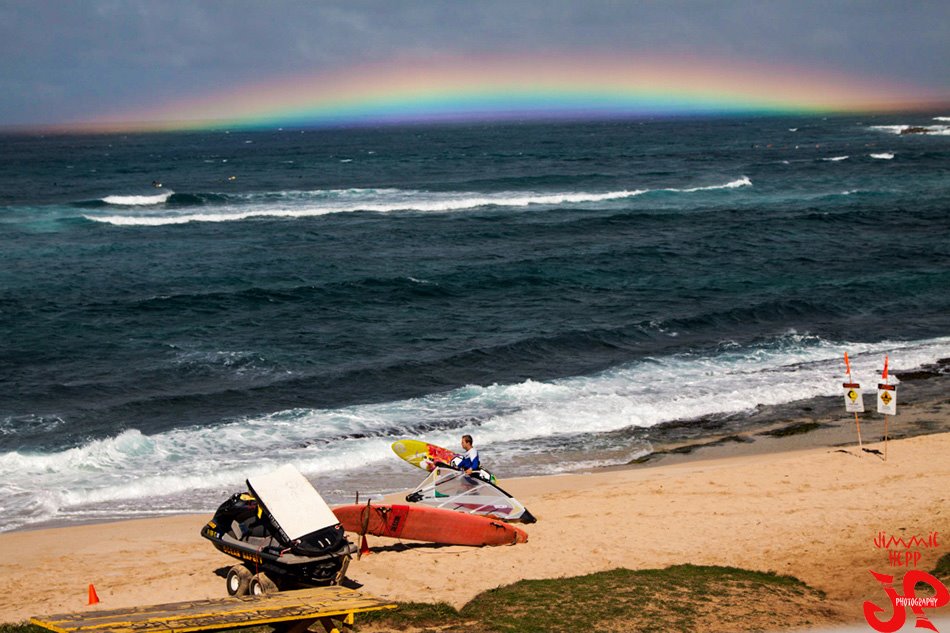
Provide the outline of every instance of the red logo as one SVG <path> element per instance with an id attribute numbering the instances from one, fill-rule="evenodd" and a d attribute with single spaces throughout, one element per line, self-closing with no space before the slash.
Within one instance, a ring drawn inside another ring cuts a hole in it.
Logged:
<path id="1" fill-rule="evenodd" d="M 897 566 L 916 567 L 921 558 L 920 548 L 931 549 L 938 547 L 938 532 L 930 532 L 926 538 L 916 535 L 909 537 L 890 536 L 884 531 L 880 531 L 874 538 L 875 547 L 888 550 L 888 561 L 890 566 Z"/>
<path id="2" fill-rule="evenodd" d="M 881 621 L 877 615 L 886 610 L 871 601 L 865 601 L 863 607 L 865 617 L 870 626 L 881 633 L 895 633 L 905 624 L 907 617 L 906 608 L 910 607 L 916 617 L 915 627 L 927 629 L 937 632 L 936 628 L 924 614 L 924 608 L 939 608 L 950 603 L 950 592 L 942 582 L 929 573 L 914 569 L 906 572 L 902 584 L 903 594 L 899 594 L 893 585 L 894 576 L 868 570 L 881 584 L 891 603 L 893 614 L 888 620 Z M 934 590 L 935 596 L 916 597 L 916 586 L 922 583 L 928 585 Z"/>

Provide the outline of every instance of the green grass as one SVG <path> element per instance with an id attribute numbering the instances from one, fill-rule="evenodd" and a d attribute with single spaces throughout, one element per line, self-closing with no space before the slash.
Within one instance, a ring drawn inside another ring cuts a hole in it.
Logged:
<path id="1" fill-rule="evenodd" d="M 47 629 L 30 624 L 0 624 L 0 633 L 50 633 Z"/>
<path id="2" fill-rule="evenodd" d="M 947 553 L 938 560 L 935 567 L 930 573 L 936 577 L 944 581 L 950 581 L 950 553 Z"/>
<path id="3" fill-rule="evenodd" d="M 733 568 L 680 565 L 660 570 L 633 570 L 619 569 L 571 578 L 521 581 L 482 593 L 458 611 L 446 605 L 401 604 L 397 611 L 382 611 L 359 616 L 356 624 L 386 630 L 424 629 L 437 627 L 448 630 L 487 631 L 499 633 L 551 633 L 583 631 L 694 631 L 709 623 L 712 603 L 720 610 L 713 618 L 742 630 L 743 613 L 760 602 L 767 614 L 768 605 L 785 601 L 818 602 L 825 596 L 794 578 Z M 722 602 L 742 604 L 741 612 L 731 619 Z M 788 624 L 787 616 L 775 616 L 773 623 L 776 627 Z"/>
<path id="4" fill-rule="evenodd" d="M 525 580 L 484 592 L 459 610 L 445 603 L 399 603 L 398 609 L 358 614 L 356 630 L 389 631 L 465 631 L 469 633 L 553 633 L 583 631 L 623 632 L 629 631 L 760 630 L 807 625 L 835 620 L 837 614 L 820 607 L 825 595 L 792 577 L 727 567 L 680 565 L 664 569 L 640 570 L 617 569 L 578 577 L 542 580 Z M 45 630 L 31 625 L 0 625 L 0 633 L 38 633 Z M 242 630 L 246 633 L 269 631 L 268 626 Z"/>

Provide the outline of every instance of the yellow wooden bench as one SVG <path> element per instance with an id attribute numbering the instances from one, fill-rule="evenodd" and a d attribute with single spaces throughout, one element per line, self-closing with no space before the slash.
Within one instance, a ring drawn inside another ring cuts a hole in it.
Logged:
<path id="1" fill-rule="evenodd" d="M 246 596 L 146 606 L 114 610 L 99 610 L 31 618 L 31 623 L 58 633 L 146 633 L 154 631 L 208 631 L 266 625 L 270 625 L 287 633 L 301 633 L 316 622 L 320 622 L 328 633 L 341 629 L 350 629 L 357 613 L 393 608 L 397 606 L 360 591 L 331 586 L 274 593 L 260 596 Z"/>

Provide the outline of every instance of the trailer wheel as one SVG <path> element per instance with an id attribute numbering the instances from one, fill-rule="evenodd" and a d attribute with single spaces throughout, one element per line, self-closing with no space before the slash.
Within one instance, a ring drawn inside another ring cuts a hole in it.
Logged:
<path id="1" fill-rule="evenodd" d="M 234 565 L 228 572 L 226 579 L 227 589 L 228 595 L 233 596 L 241 596 L 247 594 L 252 576 L 252 572 L 243 565 Z"/>
<path id="2" fill-rule="evenodd" d="M 277 586 L 265 573 L 261 572 L 252 576 L 249 585 L 249 593 L 252 595 L 265 595 L 275 593 L 279 590 Z"/>

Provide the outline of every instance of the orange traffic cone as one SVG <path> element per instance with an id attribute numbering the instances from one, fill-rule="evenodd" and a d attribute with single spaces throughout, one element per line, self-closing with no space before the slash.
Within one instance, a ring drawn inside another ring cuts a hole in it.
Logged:
<path id="1" fill-rule="evenodd" d="M 368 546 L 367 540 L 365 535 L 366 534 L 362 535 L 361 544 L 359 552 L 360 556 L 369 555 L 371 551 Z"/>
<path id="2" fill-rule="evenodd" d="M 88 589 L 88 605 L 93 605 L 99 603 L 99 598 L 97 594 L 93 584 L 90 582 Z"/>

